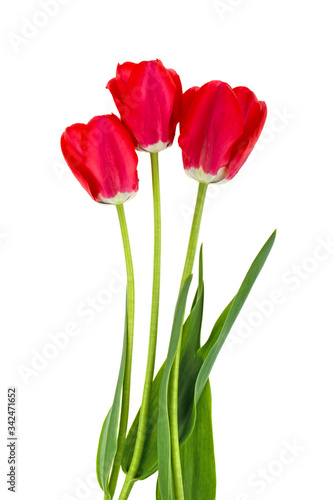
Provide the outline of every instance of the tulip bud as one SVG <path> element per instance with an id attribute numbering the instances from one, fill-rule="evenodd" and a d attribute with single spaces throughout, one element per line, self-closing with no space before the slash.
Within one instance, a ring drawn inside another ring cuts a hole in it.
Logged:
<path id="1" fill-rule="evenodd" d="M 152 153 L 159 152 L 171 145 L 174 139 L 176 126 L 180 118 L 181 109 L 182 89 L 179 76 L 174 70 L 165 68 L 160 60 L 144 61 L 137 64 L 128 61 L 117 67 L 116 77 L 110 80 L 107 86 L 113 97 L 121 117 L 122 121 L 130 133 L 137 148 Z"/>
<path id="2" fill-rule="evenodd" d="M 131 138 L 128 132 L 115 115 L 95 116 L 87 125 L 79 123 L 66 128 L 61 138 L 61 147 L 65 160 L 76 178 L 92 198 L 97 202 L 111 204 L 120 204 L 135 196 L 138 189 L 138 177 L 137 170 L 138 158 Z"/>
<path id="3" fill-rule="evenodd" d="M 267 114 L 266 104 L 262 101 L 258 101 L 254 93 L 244 86 L 233 89 L 226 83 L 219 81 L 211 81 L 200 87 L 193 87 L 183 94 L 183 108 L 180 123 L 180 131 L 179 144 L 182 150 L 184 168 L 187 174 L 200 182 L 207 183 L 223 183 L 233 178 L 247 159 L 259 137 L 264 125 Z"/>

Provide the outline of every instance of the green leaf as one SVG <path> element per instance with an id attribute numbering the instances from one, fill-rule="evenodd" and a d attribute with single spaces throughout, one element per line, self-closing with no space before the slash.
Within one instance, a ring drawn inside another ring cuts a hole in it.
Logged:
<path id="1" fill-rule="evenodd" d="M 219 353 L 229 333 L 247 298 L 262 268 L 265 263 L 274 243 L 276 235 L 275 230 L 262 248 L 252 264 L 242 283 L 238 292 L 233 300 L 219 318 L 216 323 L 207 342 L 209 349 L 205 345 L 198 352 L 198 356 L 202 356 L 204 360 L 197 379 L 195 393 L 195 402 L 197 403 L 205 386 L 212 368 Z"/>
<path id="2" fill-rule="evenodd" d="M 210 384 L 208 380 L 197 404 L 197 411 L 195 425 L 193 431 L 190 436 L 180 448 L 183 476 L 184 498 L 190 500 L 215 500 L 216 496 L 216 474 L 212 419 L 212 402 Z"/>
<path id="3" fill-rule="evenodd" d="M 265 244 L 252 264 L 237 294 L 218 318 L 206 343 L 200 348 L 200 336 L 202 320 L 204 297 L 204 290 L 202 274 L 202 251 L 200 252 L 199 269 L 199 282 L 190 313 L 183 327 L 182 344 L 179 379 L 179 434 L 182 447 L 194 430 L 197 417 L 197 406 L 217 356 L 249 293 L 265 262 L 273 245 L 275 238 L 275 231 Z M 157 430 L 159 399 L 158 397 L 165 364 L 162 366 L 154 380 L 152 388 L 149 416 L 149 424 L 147 430 L 144 450 L 136 479 L 144 479 L 157 471 Z M 138 414 L 128 434 L 123 463 L 123 469 L 126 474 L 128 470 L 134 447 L 138 421 Z"/>
<path id="4" fill-rule="evenodd" d="M 158 462 L 159 478 L 159 485 L 162 500 L 173 500 L 173 494 L 171 464 L 171 444 L 168 409 L 168 393 L 169 381 L 173 363 L 180 337 L 182 329 L 187 297 L 192 277 L 191 275 L 184 284 L 180 292 L 176 305 L 171 335 L 168 353 L 166 360 L 160 387 L 159 400 L 159 408 L 157 434 Z"/>
<path id="5" fill-rule="evenodd" d="M 234 298 L 222 313 L 216 322 L 210 335 L 205 345 L 199 349 L 193 358 L 191 364 L 192 370 L 187 365 L 186 370 L 181 370 L 179 383 L 183 393 L 184 394 L 180 394 L 180 400 L 179 404 L 181 409 L 180 416 L 180 441 L 184 443 L 193 431 L 196 419 L 196 407 L 218 355 L 228 335 L 266 260 L 271 250 L 275 240 L 276 232 L 274 231 L 261 250 L 253 262 L 241 285 L 240 289 Z"/>
<path id="6" fill-rule="evenodd" d="M 125 325 L 122 354 L 118 377 L 113 403 L 104 421 L 99 440 L 96 464 L 97 478 L 100 486 L 105 493 L 108 494 L 108 480 L 117 448 L 119 424 L 121 407 L 122 391 L 124 376 L 126 360 L 127 334 L 127 308 L 126 306 Z"/>

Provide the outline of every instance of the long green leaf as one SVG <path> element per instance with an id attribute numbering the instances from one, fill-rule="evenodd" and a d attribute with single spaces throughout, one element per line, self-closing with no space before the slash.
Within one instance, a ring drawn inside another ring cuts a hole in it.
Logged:
<path id="1" fill-rule="evenodd" d="M 194 428 L 196 419 L 196 407 L 218 355 L 232 327 L 262 268 L 271 250 L 275 240 L 276 233 L 275 230 L 262 248 L 252 264 L 244 279 L 238 292 L 234 298 L 222 313 L 216 322 L 209 338 L 204 346 L 199 349 L 192 361 L 192 370 L 182 371 L 180 386 L 183 387 L 183 394 L 180 400 L 181 409 L 180 422 L 180 436 L 181 442 L 185 442 L 192 432 Z M 189 378 L 189 385 L 185 383 Z"/>
<path id="2" fill-rule="evenodd" d="M 100 486 L 105 493 L 108 494 L 108 480 L 117 448 L 118 438 L 119 423 L 121 407 L 122 391 L 124 376 L 126 360 L 127 334 L 127 306 L 126 308 L 124 336 L 121 361 L 119 371 L 113 403 L 104 421 L 99 440 L 96 463 L 97 478 Z"/>
<path id="3" fill-rule="evenodd" d="M 159 402 L 159 409 L 157 435 L 158 461 L 159 479 L 160 492 L 162 500 L 173 500 L 173 495 L 171 465 L 171 444 L 168 409 L 168 391 L 170 375 L 181 333 L 183 324 L 183 320 L 187 297 L 192 277 L 191 275 L 184 284 L 180 292 L 176 305 L 171 335 L 168 353 L 166 360 L 160 387 Z"/>
<path id="4" fill-rule="evenodd" d="M 210 373 L 218 355 L 229 333 L 247 298 L 261 270 L 265 263 L 274 243 L 276 236 L 275 230 L 262 248 L 252 264 L 242 283 L 240 288 L 234 299 L 227 307 L 227 314 L 222 316 L 219 324 L 214 326 L 211 337 L 217 338 L 216 342 L 211 346 L 210 350 L 205 352 L 204 345 L 202 351 L 198 350 L 198 355 L 205 353 L 205 358 L 199 373 L 196 384 L 195 397 L 195 402 L 197 403 L 208 379 Z"/>

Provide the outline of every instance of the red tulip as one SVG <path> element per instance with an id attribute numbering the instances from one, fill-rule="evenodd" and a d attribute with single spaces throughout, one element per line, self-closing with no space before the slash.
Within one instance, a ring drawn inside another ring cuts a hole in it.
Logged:
<path id="1" fill-rule="evenodd" d="M 86 124 L 77 123 L 67 128 L 61 138 L 61 147 L 65 160 L 76 178 L 94 200 L 103 203 L 120 204 L 133 197 L 138 189 L 138 177 L 137 170 L 138 158 L 131 137 L 119 119 L 114 115 L 96 116 Z"/>
<path id="2" fill-rule="evenodd" d="M 160 60 L 144 61 L 138 64 L 127 62 L 117 67 L 116 77 L 110 80 L 107 86 L 113 97 L 124 124 L 131 134 L 137 148 L 150 152 L 158 152 L 171 145 L 174 139 L 176 126 L 179 121 L 181 112 L 182 89 L 179 76 L 174 70 L 165 68 Z"/>
<path id="3" fill-rule="evenodd" d="M 211 81 L 200 87 L 193 87 L 183 94 L 183 110 L 180 125 L 180 131 L 179 144 L 182 150 L 184 167 L 187 174 L 200 182 L 207 183 L 220 183 L 228 181 L 235 176 L 246 160 L 253 149 L 263 128 L 267 114 L 266 104 L 256 98 L 255 94 L 245 87 L 238 87 L 233 89 L 226 83 L 219 81 Z"/>

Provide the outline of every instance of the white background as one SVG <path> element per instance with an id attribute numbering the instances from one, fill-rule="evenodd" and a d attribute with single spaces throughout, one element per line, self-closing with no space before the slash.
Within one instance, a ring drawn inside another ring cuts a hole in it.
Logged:
<path id="1" fill-rule="evenodd" d="M 329 1 L 226 0 L 214 5 L 212 0 L 125 1 L 121 2 L 76 0 L 62 1 L 53 17 L 42 15 L 41 2 L 1 0 L 1 84 L 0 291 L 1 317 L 0 466 L 1 499 L 14 497 L 6 489 L 7 458 L 6 441 L 6 387 L 18 386 L 18 500 L 95 500 L 103 498 L 94 478 L 96 449 L 101 425 L 112 399 L 120 357 L 125 298 L 123 253 L 115 207 L 95 204 L 76 181 L 63 161 L 58 141 L 65 126 L 116 110 L 105 84 L 114 76 L 118 62 L 159 58 L 180 74 L 184 89 L 216 79 L 250 87 L 268 105 L 269 117 L 256 151 L 232 183 L 210 189 L 199 240 L 204 242 L 205 300 L 204 337 L 208 335 L 216 318 L 235 292 L 257 251 L 275 228 L 279 229 L 274 249 L 211 375 L 219 500 L 264 500 L 332 498 L 332 479 L 332 275 L 333 271 L 332 182 L 332 63 L 331 10 Z M 172 148 L 160 154 L 163 224 L 162 278 L 158 367 L 165 357 L 173 312 L 183 264 L 197 184 L 184 174 L 177 140 Z M 136 333 L 131 418 L 136 414 L 141 398 L 148 334 L 152 268 L 152 207 L 149 156 L 140 152 L 138 197 L 126 205 L 136 276 Z M 51 336 L 74 326 L 76 337 L 67 337 L 69 344 L 36 367 L 36 354 L 50 353 Z M 107 297 L 111 300 L 88 322 L 79 312 L 88 308 L 87 299 Z M 154 498 L 155 477 L 135 486 L 131 499 Z M 43 26 L 27 33 L 27 20 Z M 279 304 L 273 304 L 270 295 L 280 293 Z M 295 445 L 294 455 L 283 451 Z"/>

